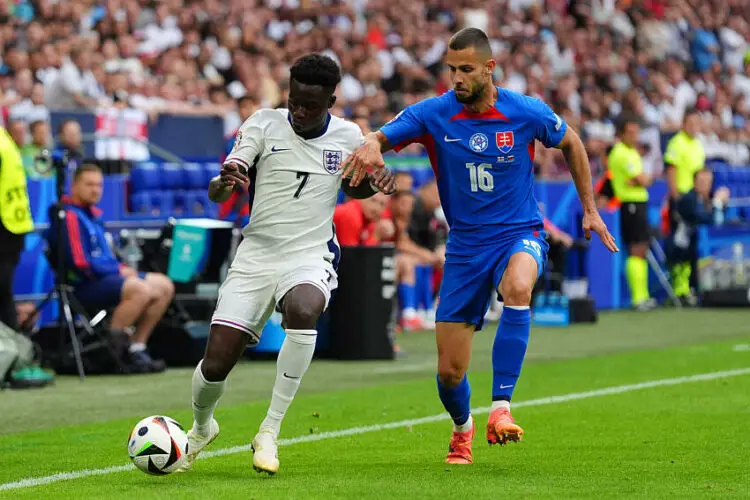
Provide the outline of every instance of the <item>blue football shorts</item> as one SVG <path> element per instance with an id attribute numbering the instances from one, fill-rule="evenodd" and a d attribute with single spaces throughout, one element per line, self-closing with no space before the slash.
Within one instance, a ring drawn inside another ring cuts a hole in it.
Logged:
<path id="1" fill-rule="evenodd" d="M 512 255 L 521 252 L 529 253 L 536 260 L 538 268 L 537 278 L 542 274 L 546 264 L 549 246 L 544 237 L 544 233 L 532 233 L 521 235 L 499 243 L 480 247 L 462 248 L 449 242 L 446 255 L 446 259 L 436 315 L 436 322 L 452 322 L 474 324 L 477 331 L 482 328 L 485 315 L 489 307 L 493 293 L 495 293 Z"/>

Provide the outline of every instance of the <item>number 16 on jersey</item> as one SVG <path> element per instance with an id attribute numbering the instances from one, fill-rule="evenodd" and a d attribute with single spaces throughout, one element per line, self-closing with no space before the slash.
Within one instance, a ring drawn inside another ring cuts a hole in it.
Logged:
<path id="1" fill-rule="evenodd" d="M 490 192 L 494 190 L 494 179 L 492 175 L 488 170 L 492 169 L 492 165 L 488 163 L 484 163 L 477 165 L 473 163 L 466 163 L 466 167 L 469 171 L 470 183 L 472 192 L 479 192 L 477 191 Z"/>

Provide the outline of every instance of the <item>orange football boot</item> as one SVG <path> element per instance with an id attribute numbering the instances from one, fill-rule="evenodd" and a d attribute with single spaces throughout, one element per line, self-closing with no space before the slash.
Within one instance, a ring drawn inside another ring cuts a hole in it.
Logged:
<path id="1" fill-rule="evenodd" d="M 511 441 L 516 442 L 521 440 L 524 432 L 522 428 L 515 423 L 508 409 L 502 408 L 498 408 L 490 414 L 487 427 L 487 440 L 490 445 L 499 444 L 504 445 Z"/>
<path id="2" fill-rule="evenodd" d="M 473 421 L 471 430 L 463 432 L 457 432 L 454 430 L 449 446 L 449 452 L 446 459 L 446 463 L 461 465 L 473 463 L 472 446 L 472 441 L 477 427 Z"/>

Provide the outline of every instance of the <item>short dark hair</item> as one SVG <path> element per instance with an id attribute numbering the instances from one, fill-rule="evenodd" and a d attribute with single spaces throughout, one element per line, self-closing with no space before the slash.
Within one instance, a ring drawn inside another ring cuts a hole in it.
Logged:
<path id="1" fill-rule="evenodd" d="M 73 182 L 75 182 L 85 173 L 90 172 L 94 172 L 103 173 L 100 167 L 94 164 L 90 163 L 84 163 L 75 170 L 73 177 Z"/>
<path id="2" fill-rule="evenodd" d="M 450 40 L 448 46 L 452 50 L 463 50 L 469 48 L 473 48 L 478 52 L 486 54 L 490 58 L 492 54 L 492 51 L 489 39 L 486 33 L 480 29 L 476 28 L 465 28 L 453 35 Z"/>
<path id="3" fill-rule="evenodd" d="M 333 90 L 341 82 L 341 72 L 337 63 L 330 57 L 320 54 L 308 54 L 297 59 L 290 70 L 290 77 L 297 82 L 308 85 L 318 85 Z"/>
<path id="4" fill-rule="evenodd" d="M 58 134 L 62 134 L 66 126 L 71 123 L 77 123 L 77 120 L 70 118 L 66 118 L 68 119 L 65 119 L 59 124 L 58 129 Z"/>
<path id="5" fill-rule="evenodd" d="M 695 115 L 700 115 L 700 111 L 695 107 L 690 107 L 686 109 L 684 113 L 683 122 L 690 116 Z"/>
<path id="6" fill-rule="evenodd" d="M 616 132 L 618 135 L 623 133 L 629 124 L 635 124 L 640 125 L 640 119 L 636 115 L 629 113 L 622 113 L 618 118 L 615 124 Z"/>
<path id="7" fill-rule="evenodd" d="M 38 127 L 47 123 L 45 120 L 36 120 L 32 122 L 31 122 L 29 126 L 30 131 L 32 132 Z"/>
<path id="8" fill-rule="evenodd" d="M 393 193 L 391 197 L 393 200 L 397 200 L 403 197 L 414 197 L 416 196 L 414 192 L 409 190 L 405 190 L 401 189 L 403 190 L 398 190 Z"/>
<path id="9" fill-rule="evenodd" d="M 247 94 L 240 97 L 236 100 L 236 105 L 240 106 L 247 101 L 254 104 L 255 102 L 252 96 L 248 94 Z"/>

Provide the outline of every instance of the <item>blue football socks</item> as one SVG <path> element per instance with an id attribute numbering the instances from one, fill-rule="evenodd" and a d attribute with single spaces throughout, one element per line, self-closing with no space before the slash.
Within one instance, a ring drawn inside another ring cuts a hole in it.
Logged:
<path id="1" fill-rule="evenodd" d="M 450 415 L 456 425 L 460 426 L 464 424 L 468 421 L 470 414 L 470 398 L 471 392 L 468 377 L 465 375 L 458 385 L 452 388 L 449 388 L 443 385 L 438 376 L 437 381 L 439 397 L 445 408 Z"/>
<path id="2" fill-rule="evenodd" d="M 501 319 L 497 329 L 492 351 L 493 377 L 492 391 L 493 401 L 502 400 L 510 401 L 521 370 L 527 347 L 530 333 L 530 308 L 526 306 L 504 306 Z"/>
<path id="3" fill-rule="evenodd" d="M 398 290 L 401 308 L 403 310 L 407 310 L 415 311 L 417 306 L 417 295 L 416 288 L 414 284 L 406 284 L 402 283 L 398 285 Z"/>

